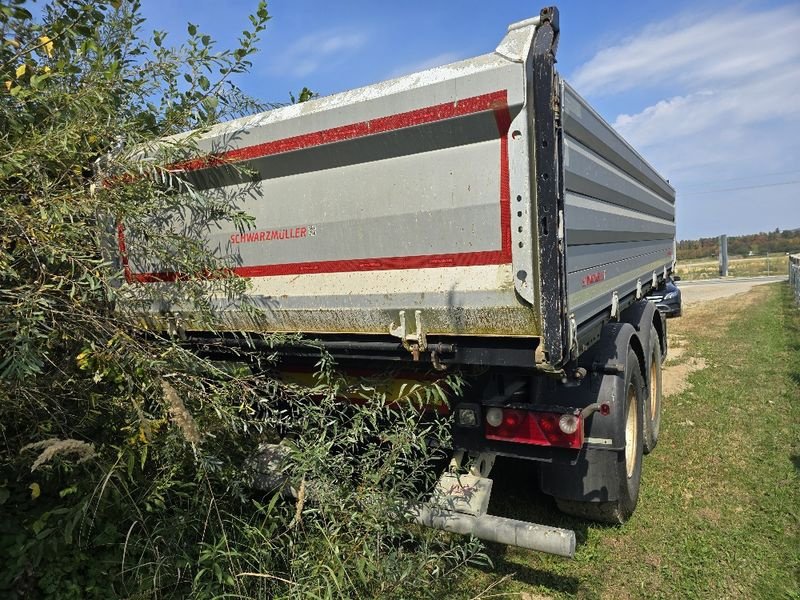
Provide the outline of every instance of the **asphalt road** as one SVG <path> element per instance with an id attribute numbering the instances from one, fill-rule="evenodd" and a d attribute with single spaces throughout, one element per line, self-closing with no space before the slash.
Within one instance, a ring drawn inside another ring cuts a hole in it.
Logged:
<path id="1" fill-rule="evenodd" d="M 715 279 L 696 281 L 681 281 L 677 284 L 682 293 L 682 301 L 684 305 L 690 305 L 710 300 L 723 298 L 747 292 L 754 286 L 787 280 L 787 275 L 780 276 L 739 278 Z"/>

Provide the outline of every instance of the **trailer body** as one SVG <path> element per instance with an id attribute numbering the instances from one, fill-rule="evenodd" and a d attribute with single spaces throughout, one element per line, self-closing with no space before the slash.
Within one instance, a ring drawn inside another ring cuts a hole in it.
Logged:
<path id="1" fill-rule="evenodd" d="M 483 370 L 468 396 L 454 404 L 454 445 L 486 465 L 499 455 L 542 461 L 540 486 L 569 512 L 603 520 L 625 520 L 636 504 L 642 453 L 656 444 L 660 414 L 660 367 L 666 353 L 666 323 L 643 297 L 666 282 L 674 268 L 675 196 L 674 189 L 559 76 L 554 65 L 559 32 L 557 9 L 547 7 L 537 17 L 511 25 L 495 52 L 369 86 L 221 124 L 199 137 L 200 156 L 171 166 L 200 192 L 254 216 L 253 227 L 236 229 L 231 223 L 204 223 L 203 236 L 210 250 L 230 260 L 235 273 L 252 281 L 246 303 L 261 309 L 256 317 L 238 301 L 215 298 L 218 317 L 213 334 L 193 327 L 192 306 L 180 301 L 155 303 L 142 313 L 152 327 L 166 329 L 177 320 L 187 342 L 241 345 L 242 341 L 223 332 L 298 332 L 320 340 L 342 365 L 357 364 L 361 370 L 393 363 L 421 370 L 476 366 Z M 571 556 L 575 536 L 484 515 L 489 493 L 482 507 L 466 507 L 457 519 L 441 505 L 422 509 L 419 522 Z M 180 276 L 137 250 L 135 233 L 119 228 L 120 259 L 130 285 L 168 285 Z M 298 360 L 309 359 L 309 348 L 285 346 L 280 351 Z M 476 486 L 491 489 L 487 469 L 472 471 Z"/>
<path id="2" fill-rule="evenodd" d="M 461 341 L 464 347 L 492 346 L 500 338 L 528 351 L 512 363 L 561 367 L 594 341 L 602 322 L 663 280 L 673 266 L 674 191 L 551 67 L 552 43 L 538 50 L 534 46 L 535 23 L 513 24 L 495 52 L 442 67 L 218 125 L 200 138 L 199 150 L 214 156 L 174 165 L 200 192 L 228 202 L 254 217 L 253 228 L 239 231 L 230 223 L 210 224 L 206 236 L 210 249 L 231 259 L 235 272 L 252 280 L 251 302 L 264 309 L 267 319 L 253 324 L 239 307 L 220 298 L 220 328 L 236 331 L 293 332 L 386 340 L 404 310 L 410 329 L 415 329 L 417 311 L 428 340 Z M 168 281 L 174 273 L 136 253 L 136 246 L 121 229 L 130 281 Z M 191 306 L 159 306 L 154 313 L 179 312 L 190 321 Z M 505 363 L 501 352 L 488 360 Z"/>

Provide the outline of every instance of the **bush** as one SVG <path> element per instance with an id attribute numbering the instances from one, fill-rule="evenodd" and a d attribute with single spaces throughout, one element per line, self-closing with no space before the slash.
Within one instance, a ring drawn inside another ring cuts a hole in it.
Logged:
<path id="1" fill-rule="evenodd" d="M 465 384 L 458 374 L 413 386 L 391 406 L 385 393 L 369 383 L 346 379 L 321 349 L 311 386 L 283 381 L 279 355 L 217 349 L 215 361 L 192 351 L 178 339 L 150 331 L 124 308 L 169 293 L 191 302 L 205 327 L 213 327 L 212 293 L 240 299 L 248 283 L 229 275 L 226 261 L 176 227 L 171 235 L 137 239 L 149 256 L 167 258 L 184 277 L 174 286 L 120 286 L 122 267 L 108 249 L 117 222 L 143 233 L 156 217 L 166 224 L 181 223 L 187 199 L 204 222 L 232 220 L 245 227 L 249 218 L 231 206 L 199 195 L 163 166 L 196 152 L 191 134 L 169 144 L 152 142 L 267 106 L 244 96 L 229 78 L 245 71 L 269 16 L 262 2 L 234 50 L 217 50 L 211 38 L 188 25 L 189 41 L 179 48 L 166 48 L 162 31 L 143 41 L 138 2 L 54 0 L 35 18 L 20 0 L 0 5 L 0 205 L 0 432 L 4 449 L 0 458 L 0 593 L 10 598 L 209 597 L 435 597 L 447 592 L 457 570 L 467 562 L 484 560 L 477 543 L 408 525 L 407 509 L 428 491 L 448 443 L 448 423 L 429 418 L 420 405 L 445 401 Z M 256 492 L 251 458 L 282 439 L 280 469 L 297 496 L 286 502 L 280 489 Z M 288 339 L 275 334 L 264 339 L 276 349 Z M 102 164 L 105 179 L 94 177 L 92 164 Z M 357 395 L 359 402 L 345 405 L 338 399 Z"/>

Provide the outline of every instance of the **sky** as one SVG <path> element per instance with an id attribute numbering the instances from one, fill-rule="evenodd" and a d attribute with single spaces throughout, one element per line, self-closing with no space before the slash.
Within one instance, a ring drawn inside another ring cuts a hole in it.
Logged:
<path id="1" fill-rule="evenodd" d="M 633 1 L 565 0 L 559 3 L 561 32 L 557 58 L 559 72 L 676 188 L 678 239 L 800 228 L 800 2 L 645 0 Z M 267 4 L 271 17 L 250 73 L 240 76 L 236 83 L 256 99 L 283 103 L 305 86 L 326 95 L 493 51 L 510 23 L 536 15 L 541 6 L 526 0 L 485 0 L 380 2 L 376 0 L 273 0 Z M 173 43 L 183 41 L 189 20 L 224 46 L 233 43 L 256 5 L 255 0 L 142 0 L 146 27 L 166 31 Z"/>

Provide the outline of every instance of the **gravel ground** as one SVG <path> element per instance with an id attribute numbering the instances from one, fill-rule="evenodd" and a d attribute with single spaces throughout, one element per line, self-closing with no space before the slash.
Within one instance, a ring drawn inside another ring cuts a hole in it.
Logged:
<path id="1" fill-rule="evenodd" d="M 682 293 L 683 306 L 689 306 L 702 302 L 731 296 L 747 292 L 755 286 L 774 282 L 787 280 L 787 276 L 762 277 L 719 279 L 696 281 L 680 281 L 678 285 Z"/>

